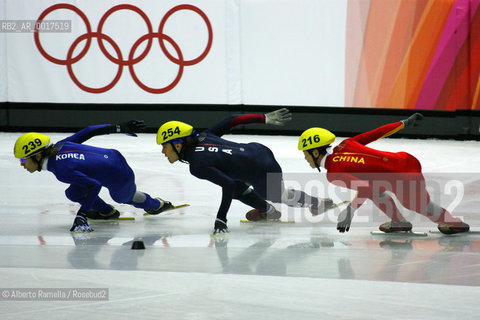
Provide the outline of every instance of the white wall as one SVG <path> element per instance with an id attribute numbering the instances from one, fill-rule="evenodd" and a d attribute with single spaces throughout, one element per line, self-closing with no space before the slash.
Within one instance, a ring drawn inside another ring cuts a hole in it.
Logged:
<path id="1" fill-rule="evenodd" d="M 304 0 L 300 1 L 284 0 L 243 0 L 241 10 L 241 45 L 243 92 L 242 101 L 246 104 L 277 104 L 339 106 L 344 106 L 344 71 L 346 8 L 347 0 Z"/>
<path id="2" fill-rule="evenodd" d="M 95 32 L 102 17 L 109 9 L 119 4 L 131 4 L 142 10 L 151 21 L 153 32 L 157 32 L 161 20 L 170 9 L 178 5 L 189 4 L 196 6 L 206 14 L 213 30 L 212 46 L 204 59 L 195 65 L 185 66 L 181 78 L 176 86 L 167 92 L 159 94 L 147 92 L 134 82 L 128 67 L 124 66 L 118 82 L 110 89 L 102 93 L 92 93 L 84 90 L 72 80 L 75 76 L 82 85 L 95 88 L 104 87 L 114 79 L 119 67 L 104 56 L 94 37 L 88 51 L 82 59 L 72 65 L 73 76 L 69 74 L 67 66 L 53 63 L 42 56 L 35 43 L 33 33 L 8 34 L 6 59 L 0 52 L 0 61 L 8 61 L 8 101 L 25 102 L 144 103 L 177 103 L 301 105 L 344 106 L 344 68 L 346 0 L 302 0 L 301 4 L 294 0 L 192 0 L 188 1 L 126 0 L 121 2 L 110 0 L 66 1 L 84 12 Z M 182 10 L 169 17 L 163 32 L 177 42 L 186 60 L 194 58 L 204 50 L 208 41 L 208 30 L 202 18 L 194 11 Z M 102 31 L 117 43 L 125 60 L 136 40 L 147 32 L 145 22 L 133 11 L 122 10 L 110 15 Z M 145 59 L 134 66 L 135 73 L 148 86 L 157 88 L 166 86 L 175 78 L 179 67 L 168 60 L 155 39 L 152 47 Z M 73 22 L 72 33 L 40 33 L 40 43 L 47 53 L 59 59 L 65 59 L 73 42 L 86 31 L 85 22 L 72 10 L 60 9 L 49 14 L 45 19 L 67 19 Z M 36 20 L 44 10 L 61 1 L 41 0 L 6 0 L 7 19 Z M 86 41 L 81 41 L 71 55 L 75 56 L 84 48 Z M 146 41 L 135 51 L 137 57 L 145 46 Z M 116 56 L 110 45 L 106 49 Z M 170 47 L 169 51 L 176 57 L 175 50 Z"/>
<path id="3" fill-rule="evenodd" d="M 0 102 L 4 102 L 7 101 L 7 73 L 6 62 L 7 64 L 6 55 L 6 34 L 0 31 Z M 5 20 L 5 15 L 6 7 L 5 0 L 0 0 L 0 20 Z"/>

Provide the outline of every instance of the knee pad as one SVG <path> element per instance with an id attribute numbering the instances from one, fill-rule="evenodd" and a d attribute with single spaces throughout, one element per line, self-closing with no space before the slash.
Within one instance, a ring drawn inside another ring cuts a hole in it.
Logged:
<path id="1" fill-rule="evenodd" d="M 145 202 L 147 198 L 145 194 L 142 192 L 136 191 L 131 201 L 135 203 L 141 203 Z"/>
<path id="2" fill-rule="evenodd" d="M 254 187 L 244 182 L 236 181 L 235 183 L 235 187 L 234 198 L 237 199 L 243 196 L 245 196 L 249 194 L 254 191 Z"/>
<path id="3" fill-rule="evenodd" d="M 426 210 L 427 212 L 428 213 L 435 216 L 439 216 L 443 213 L 444 209 L 435 203 L 431 201 L 427 204 Z"/>
<path id="4" fill-rule="evenodd" d="M 300 200 L 301 194 L 301 193 L 296 190 L 292 189 L 286 189 L 282 194 L 282 200 L 285 202 L 290 201 L 288 202 L 294 201 L 298 202 Z"/>
<path id="5" fill-rule="evenodd" d="M 242 196 L 244 196 L 252 192 L 253 192 L 254 189 L 253 186 L 249 185 L 246 190 L 242 193 Z"/>
<path id="6" fill-rule="evenodd" d="M 312 203 L 312 197 L 306 195 L 303 191 L 292 189 L 285 189 L 281 195 L 281 199 L 276 199 L 281 201 L 277 201 L 271 200 L 274 202 L 280 202 L 288 205 L 291 206 L 297 207 L 298 206 L 311 205 Z"/>
<path id="7" fill-rule="evenodd" d="M 388 196 L 389 196 L 386 192 L 382 192 L 384 193 L 379 194 L 379 198 L 384 198 Z"/>

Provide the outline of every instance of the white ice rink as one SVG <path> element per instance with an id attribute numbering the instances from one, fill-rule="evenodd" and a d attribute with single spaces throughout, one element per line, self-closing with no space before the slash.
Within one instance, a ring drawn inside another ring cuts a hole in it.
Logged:
<path id="1" fill-rule="evenodd" d="M 480 234 L 446 236 L 432 233 L 425 237 L 376 236 L 369 234 L 387 219 L 368 202 L 360 209 L 348 234 L 338 234 L 335 228 L 335 212 L 329 212 L 321 221 L 311 218 L 307 209 L 279 206 L 284 218 L 295 219 L 295 224 L 244 224 L 239 222 L 249 208 L 235 200 L 228 214 L 229 236 L 211 240 L 210 234 L 221 197 L 220 188 L 190 175 L 186 164 L 171 164 L 163 156 L 153 134 L 142 134 L 137 138 L 121 135 L 95 136 L 86 144 L 117 149 L 124 155 L 136 174 L 138 189 L 178 204 L 187 202 L 192 206 L 157 216 L 143 217 L 142 211 L 126 205 L 116 205 L 123 215 L 136 217 L 135 221 L 89 221 L 95 231 L 91 234 L 74 236 L 68 231 L 79 206 L 69 202 L 63 193 L 67 185 L 58 182 L 50 172 L 28 174 L 13 156 L 13 145 L 20 133 L 0 133 L 0 319 L 63 319 L 74 318 L 97 319 L 302 319 L 480 319 Z M 433 182 L 433 199 L 463 218 L 475 230 L 480 230 L 480 142 L 400 139 L 385 139 L 371 144 L 375 148 L 413 153 L 421 162 L 428 181 Z M 323 177 L 309 167 L 298 150 L 296 137 L 230 135 L 225 138 L 241 142 L 259 142 L 271 147 L 287 177 L 310 175 L 321 182 Z M 108 300 L 87 301 L 12 301 L 2 288 L 108 288 Z M 415 231 L 435 230 L 435 225 L 423 217 L 409 213 Z M 147 250 L 130 250 L 133 239 L 143 239 Z M 58 141 L 69 134 L 51 133 L 52 141 Z M 107 192 L 102 190 L 102 198 L 113 204 Z"/>

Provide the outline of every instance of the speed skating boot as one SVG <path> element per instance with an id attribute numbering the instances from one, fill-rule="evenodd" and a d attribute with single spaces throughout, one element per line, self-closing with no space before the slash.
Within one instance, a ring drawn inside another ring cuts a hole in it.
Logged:
<path id="1" fill-rule="evenodd" d="M 157 209 L 153 209 L 149 210 L 145 209 L 145 212 L 151 215 L 156 215 L 162 212 L 173 208 L 173 206 L 171 202 L 163 200 L 164 199 L 158 198 L 154 198 L 160 201 L 160 205 Z"/>
<path id="2" fill-rule="evenodd" d="M 91 209 L 86 213 L 87 218 L 97 220 L 109 220 L 116 219 L 120 216 L 120 212 L 110 205 L 110 207 L 113 209 L 108 213 L 104 213 Z"/>
<path id="3" fill-rule="evenodd" d="M 269 220 L 278 220 L 281 216 L 281 212 L 277 211 L 274 206 L 268 203 L 268 207 L 266 211 L 261 212 L 257 209 L 253 209 L 246 213 L 246 219 L 250 221 Z"/>
<path id="4" fill-rule="evenodd" d="M 460 222 L 443 222 L 438 224 L 438 230 L 444 234 L 454 234 L 459 233 L 468 232 L 470 228 L 469 225 L 463 222 L 459 221 Z"/>
<path id="5" fill-rule="evenodd" d="M 397 232 L 402 232 L 400 231 L 408 232 L 412 230 L 412 225 L 410 222 L 406 221 L 394 222 L 396 221 L 392 221 L 381 224 L 379 227 L 379 230 L 386 233 Z"/>

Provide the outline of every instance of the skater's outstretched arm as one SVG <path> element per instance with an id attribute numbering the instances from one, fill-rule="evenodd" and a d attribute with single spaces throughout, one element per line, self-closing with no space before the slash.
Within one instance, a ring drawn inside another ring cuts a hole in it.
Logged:
<path id="1" fill-rule="evenodd" d="M 292 119 L 291 114 L 287 108 L 283 108 L 269 113 L 263 114 L 251 114 L 239 115 L 241 114 L 234 115 L 225 119 L 213 126 L 208 129 L 209 132 L 216 135 L 220 137 L 225 134 L 229 132 L 233 127 L 240 125 L 244 125 L 257 123 L 262 124 L 262 123 L 276 125 L 282 125 Z"/>
<path id="2" fill-rule="evenodd" d="M 400 121 L 398 122 L 392 123 L 382 126 L 371 131 L 366 132 L 351 138 L 350 139 L 358 142 L 363 145 L 366 145 L 372 142 L 389 136 L 395 133 L 404 128 L 404 124 Z"/>
<path id="3" fill-rule="evenodd" d="M 423 119 L 423 115 L 419 113 L 416 113 L 408 118 L 398 122 L 392 123 L 385 125 L 373 130 L 356 136 L 349 139 L 354 140 L 364 145 L 366 145 L 372 142 L 389 136 L 403 129 L 408 127 L 417 126 L 419 121 Z"/>
<path id="4" fill-rule="evenodd" d="M 71 136 L 64 139 L 63 141 L 68 141 L 78 143 L 82 143 L 87 140 L 94 136 L 109 134 L 114 133 L 124 133 L 133 136 L 137 136 L 134 132 L 140 132 L 144 130 L 145 126 L 144 121 L 140 120 L 133 120 L 119 124 L 106 124 L 90 126 L 83 129 L 79 131 Z"/>

